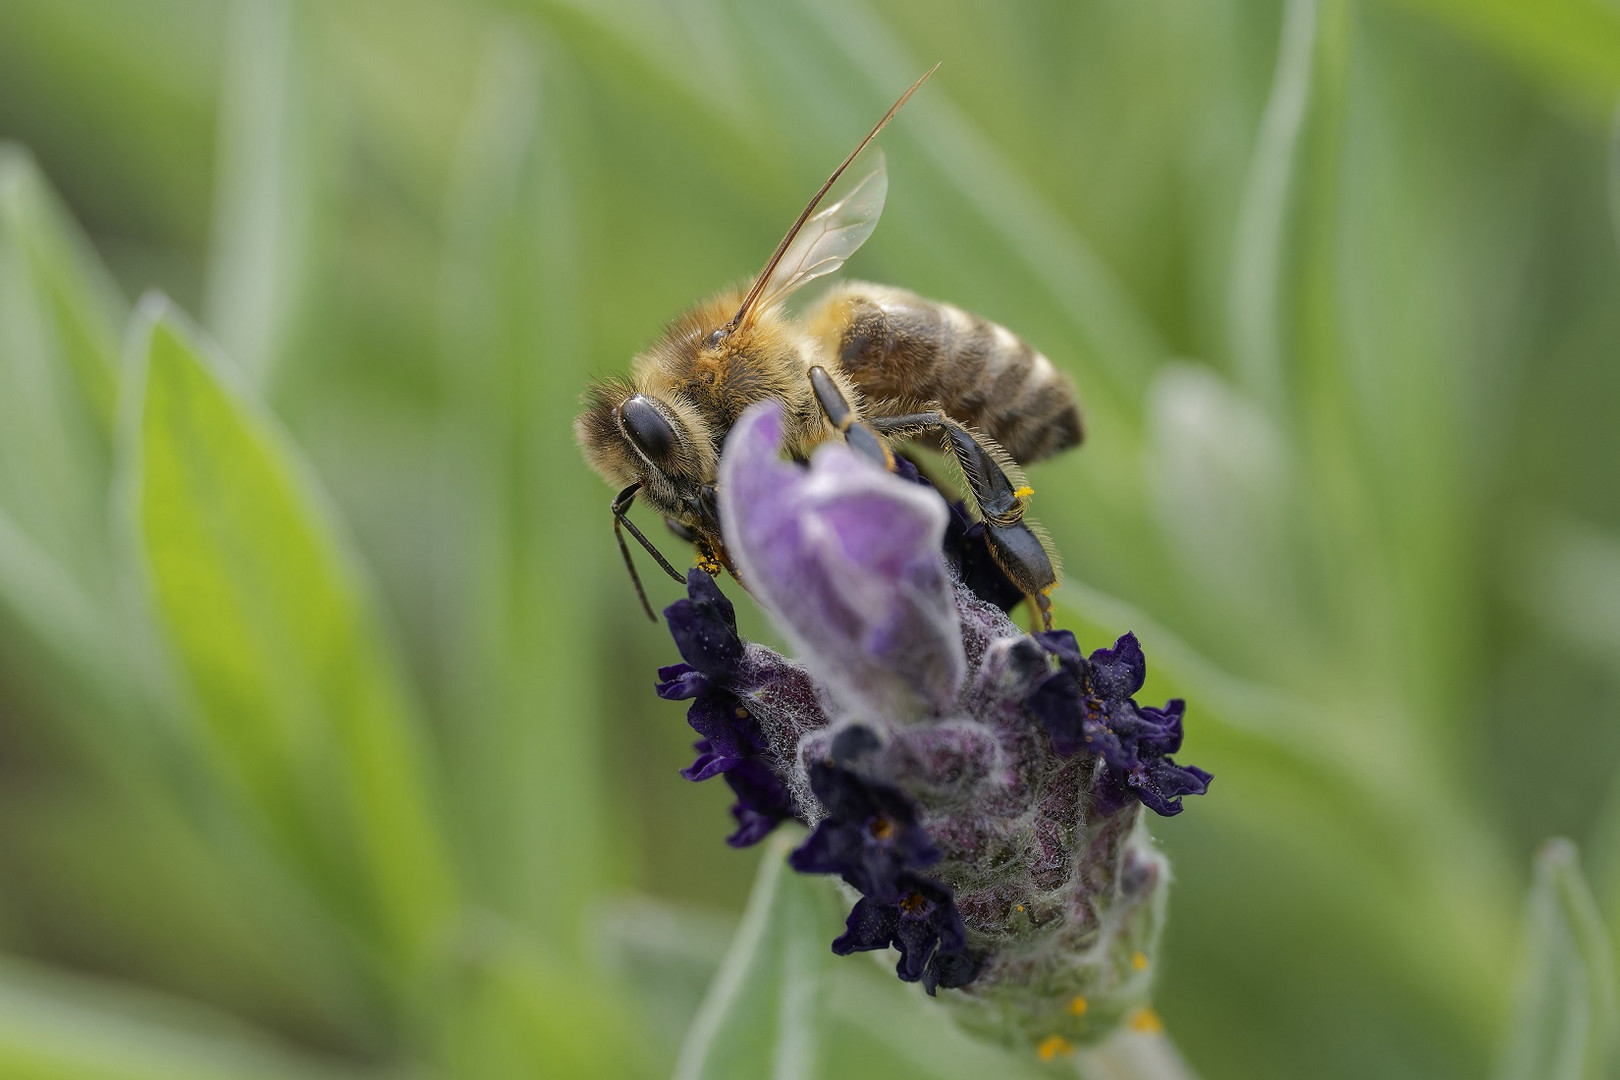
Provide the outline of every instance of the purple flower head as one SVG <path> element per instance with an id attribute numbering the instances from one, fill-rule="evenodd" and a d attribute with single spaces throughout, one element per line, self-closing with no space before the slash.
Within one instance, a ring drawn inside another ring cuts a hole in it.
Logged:
<path id="1" fill-rule="evenodd" d="M 844 704 L 877 716 L 898 718 L 948 709 L 964 681 L 966 665 L 951 581 L 940 553 L 949 513 L 939 496 L 888 473 L 837 442 L 818 447 L 807 467 L 780 459 L 784 428 L 781 404 L 769 401 L 751 406 L 731 429 L 719 469 L 719 508 L 728 547 L 744 584 L 770 613 L 814 675 Z"/>
<path id="2" fill-rule="evenodd" d="M 895 949 L 897 975 L 948 1001 L 969 1029 L 1030 1050 L 1055 1036 L 1077 1043 L 1104 1038 L 1146 1001 L 1169 875 L 1144 828 L 1142 806 L 1167 817 L 1208 786 L 1210 774 L 1174 763 L 1183 738 L 1183 703 L 1138 706 L 1147 666 L 1134 635 L 1086 655 L 1068 631 L 1027 635 L 1006 614 L 1021 598 L 990 557 L 983 526 L 947 500 L 904 458 L 893 474 L 835 442 L 818 448 L 806 464 L 781 458 L 785 421 L 780 405 L 771 401 L 746 411 L 729 433 L 718 472 L 720 524 L 732 565 L 806 666 L 738 637 L 732 608 L 708 574 L 691 572 L 687 597 L 666 610 L 683 662 L 661 670 L 660 696 L 690 702 L 687 719 L 701 737 L 688 778 L 723 777 L 736 795 L 734 845 L 751 844 L 791 817 L 813 828 L 788 858 L 793 869 L 841 878 L 853 902 L 834 953 Z"/>
<path id="3" fill-rule="evenodd" d="M 1046 731 L 1058 756 L 1067 757 L 1084 749 L 1102 758 L 1105 767 L 1093 796 L 1093 808 L 1104 817 L 1128 804 L 1132 795 L 1163 817 L 1181 812 L 1181 796 L 1204 793 L 1212 776 L 1198 768 L 1177 766 L 1167 756 L 1181 748 L 1184 702 L 1174 698 L 1162 709 L 1138 706 L 1133 697 L 1145 683 L 1146 662 L 1136 636 L 1127 632 L 1111 648 L 1097 649 L 1086 659 L 1069 631 L 1052 631 L 1035 636 L 1057 662 L 1059 668 L 1037 684 L 1024 704 Z"/>

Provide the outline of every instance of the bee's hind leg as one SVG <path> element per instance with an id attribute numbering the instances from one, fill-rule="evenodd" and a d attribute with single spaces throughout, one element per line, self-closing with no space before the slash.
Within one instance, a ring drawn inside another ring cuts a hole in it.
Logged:
<path id="1" fill-rule="evenodd" d="M 1051 629 L 1050 593 L 1058 581 L 1056 565 L 1040 534 L 1023 519 L 1027 498 L 1032 492 L 1028 487 L 1015 485 L 1002 461 L 1006 457 L 992 441 L 936 410 L 893 417 L 875 418 L 869 423 L 877 433 L 910 436 L 933 430 L 941 434 L 959 465 L 984 522 L 991 555 L 1013 583 L 1025 594 L 1046 629 Z"/>
<path id="2" fill-rule="evenodd" d="M 816 399 L 826 417 L 839 431 L 851 447 L 891 471 L 895 468 L 893 455 L 880 437 L 857 414 L 823 367 L 813 365 L 808 373 Z"/>

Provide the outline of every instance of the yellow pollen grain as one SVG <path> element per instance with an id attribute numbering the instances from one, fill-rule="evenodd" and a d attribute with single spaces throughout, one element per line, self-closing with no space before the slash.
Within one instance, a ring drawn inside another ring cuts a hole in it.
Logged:
<path id="1" fill-rule="evenodd" d="M 1016 911 L 1021 913 L 1025 911 L 1025 905 L 1019 903 L 1016 907 Z"/>
<path id="2" fill-rule="evenodd" d="M 1080 995 L 1073 998 L 1070 1004 L 1070 1010 L 1073 1015 L 1078 1016 L 1083 1016 L 1086 1012 L 1088 1008 L 1088 1001 L 1086 996 Z"/>
<path id="3" fill-rule="evenodd" d="M 1037 1055 L 1042 1062 L 1049 1062 L 1061 1054 L 1066 1054 L 1075 1049 L 1070 1041 L 1054 1033 L 1041 1042 L 1037 1048 Z"/>
<path id="4" fill-rule="evenodd" d="M 1033 495 L 1033 488 L 1027 485 L 1017 489 L 1012 495 L 1016 498 L 1027 498 Z"/>
<path id="5" fill-rule="evenodd" d="M 1139 1033 L 1154 1035 L 1162 1033 L 1164 1029 L 1162 1020 L 1153 1009 L 1144 1006 L 1133 1015 L 1129 1022 L 1132 1029 Z"/>
<path id="6" fill-rule="evenodd" d="M 1136 951 L 1131 958 L 1132 967 L 1137 971 L 1145 970 L 1149 965 L 1148 959 L 1144 953 L 1140 951 Z"/>

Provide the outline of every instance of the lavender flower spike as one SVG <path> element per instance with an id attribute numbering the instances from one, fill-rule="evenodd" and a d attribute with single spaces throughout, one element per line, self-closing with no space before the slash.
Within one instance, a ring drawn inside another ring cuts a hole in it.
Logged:
<path id="1" fill-rule="evenodd" d="M 798 821 L 812 830 L 787 859 L 794 870 L 841 878 L 853 903 L 832 952 L 894 952 L 896 976 L 938 996 L 965 1029 L 1043 1059 L 1130 1026 L 1149 1031 L 1158 1021 L 1146 1007 L 1164 915 L 1169 867 L 1146 833 L 1144 809 L 1168 817 L 1209 787 L 1210 773 L 1171 760 L 1182 749 L 1185 705 L 1140 703 L 1148 662 L 1133 634 L 1087 655 L 1067 630 L 1027 635 L 1002 606 L 1017 593 L 989 557 L 980 527 L 962 515 L 950 529 L 946 500 L 904 459 L 893 474 L 835 442 L 818 447 L 807 464 L 780 456 L 788 422 L 779 403 L 748 409 L 731 429 L 719 465 L 719 522 L 736 573 L 794 646 L 802 665 L 741 637 L 720 583 L 698 568 L 688 577 L 688 597 L 665 610 L 682 662 L 660 669 L 659 695 L 687 702 L 699 757 L 684 773 L 695 781 L 722 774 L 737 796 L 733 845 L 752 844 L 780 823 Z"/>
<path id="2" fill-rule="evenodd" d="M 771 614 L 811 673 L 845 706 L 888 719 L 939 713 L 951 707 L 965 679 L 966 667 L 954 590 L 940 551 L 950 514 L 934 492 L 876 468 L 840 442 L 818 446 L 807 469 L 779 458 L 785 425 L 780 404 L 769 400 L 746 410 L 730 432 L 719 470 L 719 505 L 730 551 L 743 582 Z"/>

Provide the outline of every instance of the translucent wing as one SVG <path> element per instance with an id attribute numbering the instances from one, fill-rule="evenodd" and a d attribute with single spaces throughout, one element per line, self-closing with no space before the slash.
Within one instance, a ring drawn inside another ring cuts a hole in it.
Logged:
<path id="1" fill-rule="evenodd" d="M 784 299 L 810 281 L 836 271 L 871 235 L 883 210 L 887 188 L 885 160 L 881 149 L 873 149 L 866 169 L 843 195 L 807 220 L 775 266 L 760 295 L 759 308 L 767 308 Z"/>

